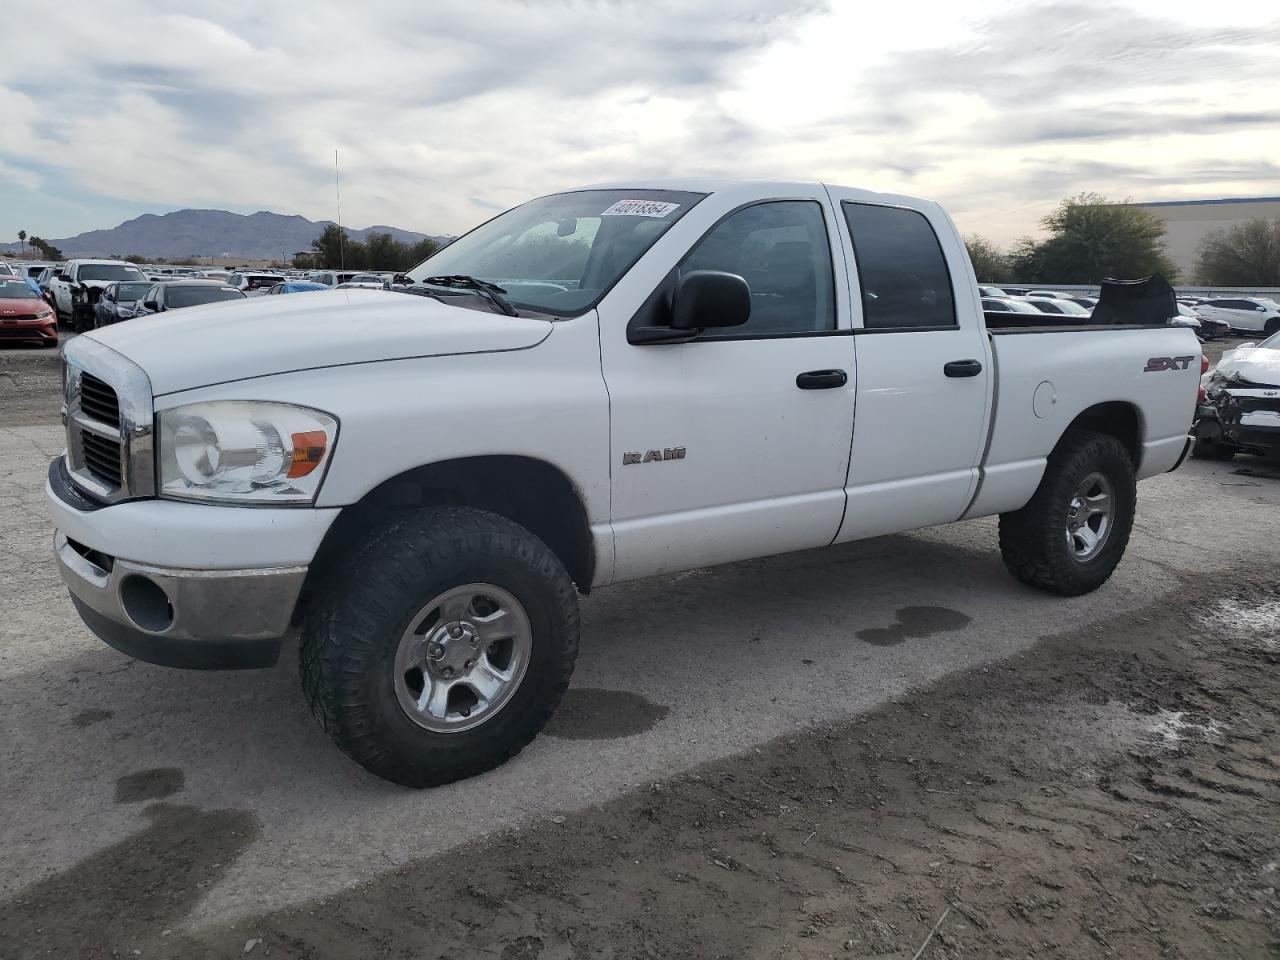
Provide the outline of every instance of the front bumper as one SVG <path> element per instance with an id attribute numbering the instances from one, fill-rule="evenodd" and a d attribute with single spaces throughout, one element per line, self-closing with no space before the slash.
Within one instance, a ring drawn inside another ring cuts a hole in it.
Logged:
<path id="1" fill-rule="evenodd" d="M 52 316 L 47 319 L 39 320 L 0 320 L 0 342 L 7 341 L 31 341 L 40 340 L 45 341 L 57 339 L 56 318 Z"/>
<path id="2" fill-rule="evenodd" d="M 163 665 L 196 669 L 262 668 L 276 663 L 312 558 L 337 510 L 244 508 L 139 499 L 109 506 L 83 497 L 69 481 L 60 457 L 51 464 L 45 497 L 55 528 L 55 554 L 61 575 L 84 622 L 101 640 L 136 658 Z"/>
<path id="3" fill-rule="evenodd" d="M 306 567 L 233 570 L 191 570 L 152 567 L 111 557 L 69 539 L 59 531 L 55 535 L 55 551 L 60 573 L 84 622 L 97 637 L 129 656 L 161 665 L 194 669 L 237 669 L 267 667 L 275 664 L 307 571 Z"/>

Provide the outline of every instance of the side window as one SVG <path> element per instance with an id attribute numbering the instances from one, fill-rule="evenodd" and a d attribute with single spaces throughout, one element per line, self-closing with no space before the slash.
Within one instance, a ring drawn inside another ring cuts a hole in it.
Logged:
<path id="1" fill-rule="evenodd" d="M 1034 305 L 1042 312 L 1050 314 L 1062 314 L 1064 311 L 1055 304 L 1043 301 Z"/>
<path id="2" fill-rule="evenodd" d="M 1011 308 L 1006 304 L 999 301 L 991 300 L 982 300 L 984 311 L 1003 312 L 1010 312 Z"/>
<path id="3" fill-rule="evenodd" d="M 861 288 L 865 329 L 957 327 L 949 270 L 935 232 L 925 216 L 915 210 L 855 202 L 843 202 L 842 208 L 852 239 Z"/>
<path id="4" fill-rule="evenodd" d="M 697 270 L 715 270 L 741 275 L 751 289 L 751 315 L 747 323 L 701 339 L 731 339 L 769 335 L 798 335 L 836 329 L 834 282 L 828 234 L 821 205 L 814 201 L 767 201 L 738 210 L 711 229 L 678 267 L 682 275 Z"/>

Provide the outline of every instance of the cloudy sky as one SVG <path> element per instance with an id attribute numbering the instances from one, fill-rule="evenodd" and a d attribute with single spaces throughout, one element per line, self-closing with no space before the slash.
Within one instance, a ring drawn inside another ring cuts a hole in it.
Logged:
<path id="1" fill-rule="evenodd" d="M 333 218 L 333 151 L 341 151 L 343 222 L 355 228 L 381 223 L 432 233 L 456 233 L 531 195 L 603 180 L 684 175 L 799 177 L 933 196 L 947 204 L 964 230 L 1005 242 L 1036 229 L 1038 218 L 1062 196 L 1088 189 L 1118 198 L 1167 199 L 1280 194 L 1280 9 L 1273 0 L 1120 0 L 1101 2 L 707 0 L 685 3 L 650 0 L 367 0 L 359 4 L 326 2 L 65 0 L 9 24 L 0 65 L 0 240 L 16 239 L 17 229 L 55 239 L 138 215 L 195 206 Z"/>

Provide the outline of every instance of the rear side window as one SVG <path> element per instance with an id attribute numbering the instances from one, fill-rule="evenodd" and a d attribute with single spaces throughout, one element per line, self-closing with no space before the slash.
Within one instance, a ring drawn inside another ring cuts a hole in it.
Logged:
<path id="1" fill-rule="evenodd" d="M 924 215 L 910 209 L 844 201 L 842 208 L 852 239 L 861 288 L 864 322 L 866 329 L 949 328 L 957 326 L 950 276 L 944 256 L 934 230 Z"/>
<path id="2" fill-rule="evenodd" d="M 985 311 L 1006 312 L 1010 312 L 1011 308 L 1005 304 L 995 300 L 988 300 L 984 299 L 982 302 Z"/>
<path id="3" fill-rule="evenodd" d="M 737 210 L 711 229 L 680 265 L 681 274 L 699 270 L 723 271 L 745 277 L 751 292 L 751 313 L 747 324 L 699 339 L 734 339 L 761 336 L 801 335 L 836 329 L 832 262 L 825 219 L 820 204 L 813 201 L 767 201 Z"/>

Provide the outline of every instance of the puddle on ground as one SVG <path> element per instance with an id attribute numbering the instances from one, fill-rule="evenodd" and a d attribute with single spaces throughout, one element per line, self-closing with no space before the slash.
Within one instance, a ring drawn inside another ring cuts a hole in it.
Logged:
<path id="1" fill-rule="evenodd" d="M 115 803 L 119 804 L 161 799 L 172 795 L 183 788 L 185 781 L 185 776 L 182 770 L 175 768 L 155 768 L 124 775 L 117 780 L 115 791 Z"/>
<path id="2" fill-rule="evenodd" d="M 72 718 L 71 724 L 76 727 L 81 728 L 110 719 L 113 715 L 113 711 L 98 709 L 90 709 L 81 712 Z"/>
<path id="3" fill-rule="evenodd" d="M 1211 634 L 1225 634 L 1251 642 L 1268 651 L 1280 651 L 1280 599 L 1252 602 L 1235 598 L 1223 598 L 1212 603 L 1208 609 L 1197 614 L 1201 627 Z"/>
<path id="4" fill-rule="evenodd" d="M 547 735 L 564 739 L 583 740 L 597 740 L 614 739 L 637 735 L 652 728 L 669 713 L 669 708 L 656 704 L 637 694 L 627 691 L 592 688 L 571 688 L 566 693 L 557 711 L 545 729 Z"/>
<path id="5" fill-rule="evenodd" d="M 896 623 L 888 627 L 867 628 L 857 631 L 857 637 L 867 643 L 880 646 L 896 645 L 910 638 L 921 638 L 962 629 L 973 621 L 969 616 L 949 608 L 928 606 L 912 606 L 899 609 L 896 613 Z"/>

